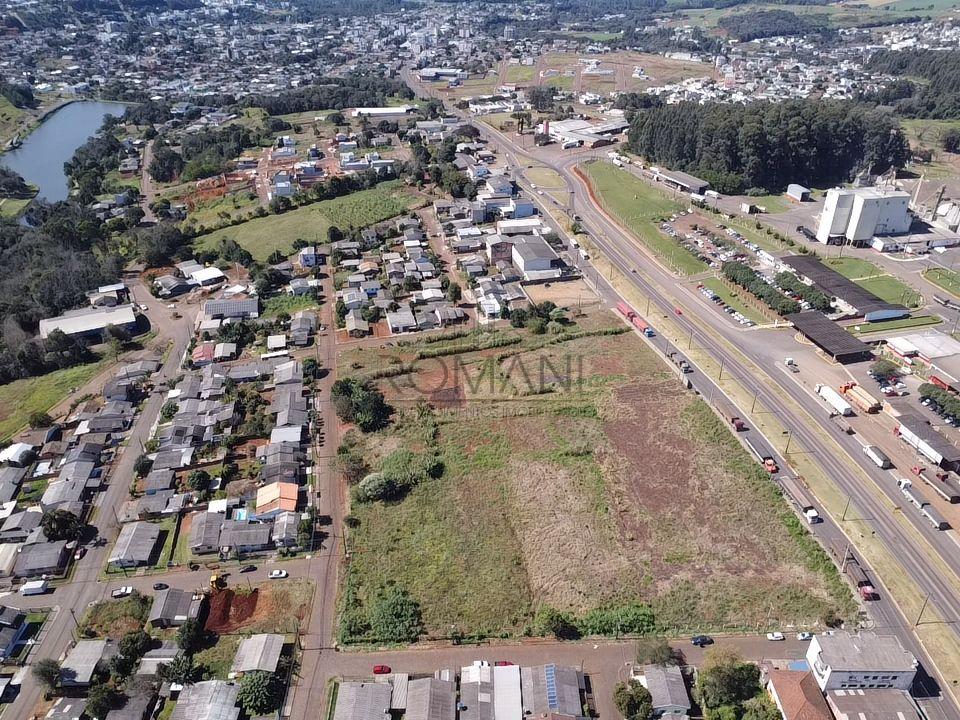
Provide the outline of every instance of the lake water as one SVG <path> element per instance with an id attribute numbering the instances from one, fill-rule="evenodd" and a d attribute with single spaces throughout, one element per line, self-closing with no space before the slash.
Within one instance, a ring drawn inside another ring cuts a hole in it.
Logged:
<path id="1" fill-rule="evenodd" d="M 38 196 L 52 202 L 68 198 L 68 183 L 63 171 L 63 165 L 88 138 L 96 133 L 107 115 L 122 115 L 126 106 L 121 103 L 82 101 L 64 106 L 46 118 L 42 124 L 24 140 L 21 146 L 0 156 L 0 164 L 17 172 L 28 182 L 39 188 Z"/>

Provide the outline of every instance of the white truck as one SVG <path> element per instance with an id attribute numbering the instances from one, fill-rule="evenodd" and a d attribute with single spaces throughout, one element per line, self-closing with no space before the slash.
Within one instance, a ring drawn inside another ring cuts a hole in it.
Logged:
<path id="1" fill-rule="evenodd" d="M 824 384 L 816 384 L 815 389 L 816 393 L 840 415 L 845 416 L 849 416 L 853 415 L 853 407 L 844 399 L 842 395 L 831 387 Z"/>
<path id="2" fill-rule="evenodd" d="M 863 449 L 864 453 L 879 467 L 882 469 L 887 469 L 893 466 L 888 456 L 881 450 L 877 447 L 873 445 L 866 445 Z"/>
<path id="3" fill-rule="evenodd" d="M 48 581 L 44 580 L 26 581 L 20 588 L 19 593 L 23 596 L 37 595 L 46 593 L 48 591 L 49 587 Z"/>

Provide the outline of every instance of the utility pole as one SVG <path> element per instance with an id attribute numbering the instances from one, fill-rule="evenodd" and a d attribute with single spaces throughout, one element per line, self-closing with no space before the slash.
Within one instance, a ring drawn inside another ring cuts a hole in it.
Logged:
<path id="1" fill-rule="evenodd" d="M 846 520 L 846 516 L 851 500 L 849 496 L 848 495 L 846 502 L 841 518 L 841 522 L 844 522 Z"/>
<path id="2" fill-rule="evenodd" d="M 923 603 L 917 618 L 914 624 L 914 628 L 920 625 L 921 619 L 929 600 L 929 594 L 925 595 Z"/>

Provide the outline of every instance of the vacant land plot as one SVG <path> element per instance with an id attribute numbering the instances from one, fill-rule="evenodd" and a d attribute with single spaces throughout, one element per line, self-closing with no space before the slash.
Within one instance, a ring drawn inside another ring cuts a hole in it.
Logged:
<path id="1" fill-rule="evenodd" d="M 924 278 L 955 296 L 960 297 L 960 273 L 950 270 L 942 268 L 931 268 L 922 272 Z"/>
<path id="2" fill-rule="evenodd" d="M 141 629 L 147 618 L 152 602 L 151 598 L 135 591 L 129 597 L 119 600 L 106 600 L 95 603 L 90 607 L 80 624 L 79 633 L 81 637 L 108 637 L 118 641 L 127 633 Z"/>
<path id="3" fill-rule="evenodd" d="M 235 589 L 225 589 L 212 594 L 205 626 L 207 630 L 222 634 L 239 632 L 254 633 L 294 632 L 298 623 L 304 619 L 313 594 L 313 582 L 306 579 L 272 581 L 252 587 L 239 586 Z"/>
<path id="4" fill-rule="evenodd" d="M 435 453 L 444 465 L 440 477 L 421 481 L 401 499 L 388 503 L 353 501 L 350 513 L 357 522 L 349 534 L 350 556 L 342 608 L 354 621 L 382 588 L 397 583 L 420 602 L 427 633 L 445 637 L 453 627 L 466 634 L 518 634 L 530 629 L 537 611 L 549 605 L 592 627 L 590 618 L 643 604 L 660 631 L 816 624 L 825 610 L 851 611 L 850 594 L 782 500 L 774 486 L 701 400 L 682 391 L 675 377 L 633 333 L 608 334 L 623 327 L 608 310 L 575 317 L 576 325 L 560 334 L 534 335 L 525 330 L 493 331 L 516 342 L 478 351 L 473 336 L 380 349 L 356 349 L 343 358 L 342 374 L 362 374 L 397 363 L 415 363 L 413 372 L 377 381 L 398 412 L 391 427 L 357 441 L 373 471 L 399 447 L 418 453 Z M 443 348 L 444 357 L 416 360 L 428 348 Z M 435 405 L 433 413 L 415 405 L 417 398 Z M 459 396 L 456 406 L 436 401 Z"/>
<path id="5" fill-rule="evenodd" d="M 869 261 L 857 258 L 847 257 L 843 258 L 827 258 L 823 263 L 888 303 L 899 304 L 911 308 L 918 308 L 921 303 L 921 297 L 919 293 L 900 280 L 888 274 Z"/>
<path id="6" fill-rule="evenodd" d="M 517 65 L 511 64 L 506 68 L 506 80 L 510 83 L 530 83 L 536 76 L 536 70 L 533 66 Z"/>
<path id="7" fill-rule="evenodd" d="M 606 210 L 632 231 L 635 237 L 662 259 L 664 263 L 682 274 L 694 274 L 706 270 L 707 266 L 696 257 L 659 229 L 658 225 L 660 221 L 681 209 L 680 205 L 635 176 L 607 162 L 595 162 L 582 166 L 597 197 Z"/>
<path id="8" fill-rule="evenodd" d="M 75 388 L 82 386 L 107 366 L 109 360 L 103 360 L 56 371 L 40 376 L 19 380 L 0 386 L 0 440 L 7 439 L 26 426 L 30 415 L 35 412 L 46 412 L 59 403 Z"/>
<path id="9" fill-rule="evenodd" d="M 537 166 L 524 171 L 524 175 L 533 183 L 544 189 L 550 189 L 563 188 L 565 184 L 563 180 L 557 172 L 549 168 Z"/>
<path id="10" fill-rule="evenodd" d="M 216 248 L 222 238 L 232 239 L 252 253 L 255 259 L 264 261 L 276 250 L 286 253 L 292 253 L 294 240 L 301 239 L 313 242 L 326 242 L 328 228 L 333 225 L 346 229 L 350 227 L 363 227 L 387 219 L 403 212 L 414 204 L 412 196 L 398 182 L 390 181 L 371 189 L 301 207 L 282 214 L 253 219 L 244 223 L 200 236 L 195 241 L 198 248 Z"/>

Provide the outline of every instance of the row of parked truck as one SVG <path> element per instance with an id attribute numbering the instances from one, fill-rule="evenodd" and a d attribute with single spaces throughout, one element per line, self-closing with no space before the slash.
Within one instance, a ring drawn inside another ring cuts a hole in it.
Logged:
<path id="1" fill-rule="evenodd" d="M 855 382 L 851 381 L 842 384 L 838 391 L 825 384 L 816 384 L 815 389 L 816 393 L 831 407 L 833 412 L 841 416 L 848 417 L 854 414 L 854 407 L 865 413 L 875 413 L 880 411 L 882 407 L 881 402 Z"/>

